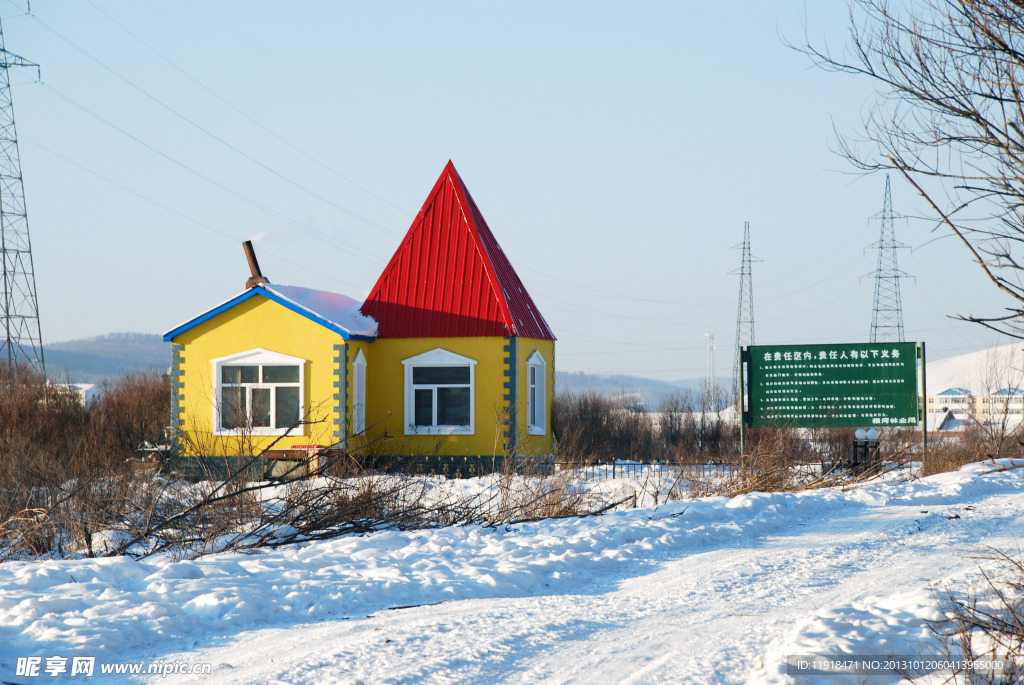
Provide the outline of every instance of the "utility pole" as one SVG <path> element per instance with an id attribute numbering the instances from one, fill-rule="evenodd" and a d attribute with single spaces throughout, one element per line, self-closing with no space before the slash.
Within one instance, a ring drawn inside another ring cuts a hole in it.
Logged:
<path id="1" fill-rule="evenodd" d="M 10 84 L 9 69 L 13 67 L 35 67 L 38 71 L 39 65 L 7 51 L 4 45 L 2 27 L 0 25 L 0 255 L 3 261 L 2 291 L 0 299 L 3 333 L 0 361 L 5 357 L 9 370 L 24 364 L 45 375 L 45 368 L 40 328 L 34 271 Z"/>
<path id="2" fill-rule="evenodd" d="M 714 399 L 715 378 L 714 367 L 715 337 L 715 331 L 709 331 L 703 335 L 708 339 L 707 349 L 708 351 L 708 364 L 701 405 L 701 449 L 703 452 L 706 448 L 706 429 L 707 425 L 706 414 L 713 405 Z"/>

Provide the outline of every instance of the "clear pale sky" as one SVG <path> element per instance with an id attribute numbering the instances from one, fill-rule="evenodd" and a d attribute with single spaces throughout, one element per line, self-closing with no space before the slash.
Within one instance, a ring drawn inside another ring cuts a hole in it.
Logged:
<path id="1" fill-rule="evenodd" d="M 885 177 L 859 175 L 833 151 L 836 132 L 855 133 L 875 95 L 872 82 L 821 71 L 784 42 L 810 39 L 841 48 L 847 37 L 844 3 L 536 2 L 123 2 L 35 0 L 0 4 L 6 49 L 42 65 L 42 82 L 32 68 L 11 71 L 44 343 L 123 331 L 161 333 L 242 291 L 248 272 L 240 242 L 253 238 L 263 271 L 273 282 L 319 288 L 365 298 L 450 157 L 558 339 L 559 370 L 633 374 L 671 380 L 704 376 L 708 361 L 705 332 L 716 332 L 716 374 L 731 373 L 739 281 L 740 250 L 744 220 L 751 223 L 756 332 L 757 344 L 866 341 L 870 333 L 876 252 L 864 249 L 878 238 Z M 1006 303 L 954 240 L 919 218 L 896 225 L 902 268 L 917 278 L 901 282 L 907 341 L 925 340 L 932 360 L 995 344 L 993 335 L 947 315 L 999 313 Z M 893 177 L 894 208 L 905 215 L 924 216 L 923 204 L 903 180 Z"/>

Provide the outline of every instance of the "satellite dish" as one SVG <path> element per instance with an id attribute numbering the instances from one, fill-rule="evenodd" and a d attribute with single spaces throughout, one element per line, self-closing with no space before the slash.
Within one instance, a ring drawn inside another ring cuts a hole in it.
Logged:
<path id="1" fill-rule="evenodd" d="M 872 428 L 867 431 L 867 436 L 868 440 L 875 441 L 878 437 L 878 433 L 877 429 Z"/>
<path id="2" fill-rule="evenodd" d="M 858 428 L 855 432 L 855 438 L 858 440 L 862 440 L 866 439 L 867 435 L 867 431 L 862 428 Z"/>

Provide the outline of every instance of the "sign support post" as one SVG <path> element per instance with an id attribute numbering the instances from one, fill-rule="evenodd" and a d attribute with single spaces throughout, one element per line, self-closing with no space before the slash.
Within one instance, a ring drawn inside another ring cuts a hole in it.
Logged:
<path id="1" fill-rule="evenodd" d="M 745 382 L 743 370 L 743 364 L 746 354 L 743 347 L 739 345 L 737 352 L 739 361 L 738 366 L 738 396 L 736 399 L 739 422 L 740 442 L 741 470 L 743 467 L 743 463 L 745 455 L 745 409 L 744 404 L 745 386 Z"/>
<path id="2" fill-rule="evenodd" d="M 922 430 L 922 478 L 925 474 L 927 458 L 927 404 L 926 381 L 926 365 L 925 344 L 922 340 L 917 349 L 920 366 L 920 404 L 921 409 L 920 414 Z"/>

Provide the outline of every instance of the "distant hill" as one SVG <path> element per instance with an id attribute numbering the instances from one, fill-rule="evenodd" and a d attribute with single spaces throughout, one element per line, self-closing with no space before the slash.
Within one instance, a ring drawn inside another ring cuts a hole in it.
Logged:
<path id="1" fill-rule="evenodd" d="M 164 342 L 159 334 L 131 333 L 114 333 L 90 338 L 45 344 L 45 357 L 48 377 L 56 381 L 67 380 L 78 383 L 97 383 L 102 380 L 136 371 L 166 372 L 170 364 L 170 344 Z M 578 372 L 556 372 L 556 392 L 564 394 L 590 392 L 609 397 L 634 395 L 637 403 L 655 410 L 661 402 L 672 395 L 690 393 L 701 394 L 704 378 L 668 382 L 628 375 L 603 375 Z M 728 388 L 731 380 L 718 377 L 717 382 L 721 388 Z"/>
<path id="2" fill-rule="evenodd" d="M 51 379 L 59 381 L 68 377 L 71 382 L 96 383 L 104 379 L 135 371 L 165 372 L 170 364 L 170 344 L 163 342 L 161 335 L 128 332 L 110 334 L 83 339 L 45 344 L 45 357 L 48 375 Z M 1014 343 L 950 358 L 928 362 L 928 391 L 934 393 L 956 386 L 969 388 L 975 392 L 986 392 L 987 388 L 1024 387 L 1024 351 L 1024 343 Z M 610 397 L 631 395 L 651 409 L 656 409 L 661 402 L 673 394 L 701 393 L 705 379 L 699 378 L 669 382 L 627 375 L 604 375 L 579 372 L 556 372 L 555 389 L 560 394 L 591 392 Z M 716 382 L 723 389 L 730 388 L 731 380 L 719 377 Z"/>
<path id="3" fill-rule="evenodd" d="M 170 344 L 164 342 L 159 334 L 129 333 L 113 333 L 90 338 L 54 343 L 45 343 L 44 352 L 48 378 L 55 381 L 67 380 L 78 383 L 96 383 L 104 379 L 138 371 L 166 372 L 170 365 Z"/>
<path id="4" fill-rule="evenodd" d="M 987 394 L 1005 388 L 1024 388 L 1024 343 L 1016 342 L 985 349 L 927 363 L 927 389 L 929 393 L 935 394 L 954 387 L 966 388 L 975 394 Z"/>
<path id="5" fill-rule="evenodd" d="M 559 394 L 576 394 L 588 392 L 608 397 L 635 395 L 638 403 L 642 403 L 651 410 L 656 410 L 661 402 L 671 396 L 690 393 L 698 397 L 702 391 L 705 382 L 703 378 L 669 382 L 628 375 L 602 375 L 579 372 L 555 372 L 555 391 Z M 715 380 L 720 389 L 729 389 L 732 380 L 720 377 Z"/>

